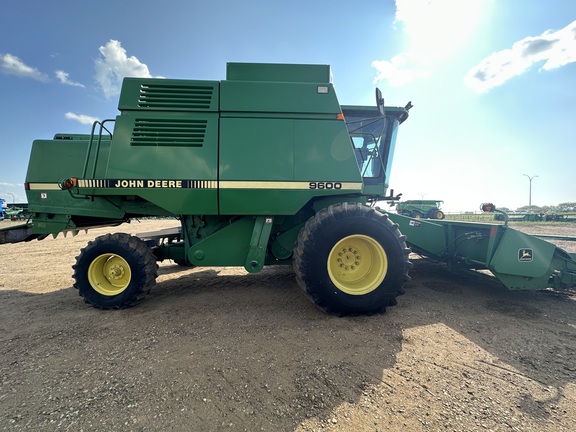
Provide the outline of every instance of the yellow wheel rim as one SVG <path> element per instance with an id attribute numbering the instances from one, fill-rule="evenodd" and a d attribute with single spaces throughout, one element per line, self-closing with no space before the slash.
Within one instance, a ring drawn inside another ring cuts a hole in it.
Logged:
<path id="1" fill-rule="evenodd" d="M 370 293 L 381 284 L 388 270 L 388 261 L 386 253 L 381 245 L 370 237 L 363 235 L 351 235 L 340 240 L 332 249 L 329 255 L 327 266 L 330 278 L 337 288 L 350 295 L 362 295 Z"/>
<path id="2" fill-rule="evenodd" d="M 93 260 L 88 269 L 88 280 L 93 289 L 99 293 L 106 296 L 113 296 L 122 293 L 128 286 L 131 280 L 131 270 L 127 261 L 119 255 L 108 253 L 99 256 Z"/>
<path id="3" fill-rule="evenodd" d="M 438 219 L 443 219 L 444 215 L 442 211 L 438 211 L 437 216 L 436 214 L 437 218 Z"/>

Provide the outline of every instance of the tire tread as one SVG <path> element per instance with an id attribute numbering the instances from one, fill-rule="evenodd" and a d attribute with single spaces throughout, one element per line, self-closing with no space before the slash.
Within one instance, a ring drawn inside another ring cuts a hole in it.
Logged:
<path id="1" fill-rule="evenodd" d="M 386 307 L 395 305 L 397 296 L 405 292 L 403 286 L 405 281 L 409 280 L 408 270 L 412 265 L 408 258 L 411 251 L 407 246 L 405 241 L 406 237 L 401 234 L 397 224 L 392 223 L 386 214 L 361 204 L 344 202 L 332 205 L 321 210 L 307 222 L 300 232 L 294 247 L 293 260 L 293 266 L 298 284 L 318 307 L 327 313 L 333 313 L 341 316 L 348 315 L 369 314 L 381 313 L 385 311 Z M 315 270 L 311 266 L 311 256 L 314 252 L 314 245 L 319 236 L 323 234 L 322 227 L 329 225 L 331 221 L 336 221 L 347 217 L 372 219 L 379 222 L 383 228 L 391 231 L 399 242 L 404 256 L 404 267 L 403 282 L 389 291 L 385 297 L 380 303 L 360 312 L 346 309 L 334 304 L 320 295 L 311 282 L 308 275 Z"/>
<path id="2" fill-rule="evenodd" d="M 73 277 L 75 281 L 73 285 L 78 291 L 86 303 L 98 309 L 123 309 L 133 306 L 142 301 L 155 285 L 157 276 L 158 267 L 155 256 L 146 243 L 137 237 L 124 233 L 117 233 L 113 234 L 105 234 L 88 243 L 80 252 L 76 259 L 76 263 L 71 267 L 74 271 Z M 111 305 L 99 303 L 88 298 L 84 292 L 85 288 L 80 281 L 83 277 L 83 272 L 87 272 L 89 263 L 84 263 L 84 257 L 93 250 L 107 244 L 111 244 L 119 246 L 127 251 L 130 251 L 136 259 L 136 265 L 132 269 L 133 274 L 141 270 L 144 276 L 137 290 L 131 295 L 120 303 Z"/>

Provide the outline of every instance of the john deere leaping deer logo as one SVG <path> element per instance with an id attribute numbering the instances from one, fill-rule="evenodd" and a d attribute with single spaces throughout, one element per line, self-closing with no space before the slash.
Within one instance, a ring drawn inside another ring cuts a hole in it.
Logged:
<path id="1" fill-rule="evenodd" d="M 521 248 L 523 249 L 519 249 L 518 256 L 519 261 L 522 262 L 529 262 L 533 261 L 533 249 L 531 248 Z"/>

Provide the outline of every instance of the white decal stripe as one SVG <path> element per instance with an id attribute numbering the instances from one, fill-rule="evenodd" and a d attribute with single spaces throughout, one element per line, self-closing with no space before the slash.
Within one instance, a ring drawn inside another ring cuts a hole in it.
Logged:
<path id="1" fill-rule="evenodd" d="M 32 190 L 61 190 L 58 184 L 59 183 L 29 183 L 29 189 Z"/>
<path id="2" fill-rule="evenodd" d="M 276 189 L 299 190 L 307 190 L 312 189 L 309 184 L 314 183 L 316 184 L 321 183 L 325 184 L 329 183 L 333 185 L 337 183 L 342 187 L 334 188 L 330 188 L 322 189 L 316 188 L 316 190 L 362 190 L 362 183 L 344 182 L 281 182 L 259 181 L 220 181 L 220 189 Z"/>
<path id="3" fill-rule="evenodd" d="M 265 190 L 272 189 L 297 190 L 343 190 L 360 191 L 362 188 L 362 183 L 350 182 L 293 182 L 271 181 L 220 181 L 220 189 L 261 189 Z M 78 186 L 81 188 L 110 188 L 109 180 L 93 179 L 78 179 Z M 208 181 L 190 180 L 190 187 L 193 189 L 215 189 L 219 186 L 217 181 Z M 61 190 L 58 183 L 29 183 L 30 190 Z M 311 187 L 311 184 L 329 184 L 334 185 L 338 184 L 339 187 L 325 188 Z M 158 186 L 155 188 L 163 188 Z"/>

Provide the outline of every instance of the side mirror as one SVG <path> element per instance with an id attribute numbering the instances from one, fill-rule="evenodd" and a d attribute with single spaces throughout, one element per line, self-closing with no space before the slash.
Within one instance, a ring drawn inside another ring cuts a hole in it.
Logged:
<path id="1" fill-rule="evenodd" d="M 491 203 L 485 203 L 481 205 L 480 209 L 484 212 L 494 212 L 496 209 L 495 205 Z"/>
<path id="2" fill-rule="evenodd" d="M 379 88 L 376 88 L 376 103 L 379 113 L 383 116 L 385 115 L 384 104 L 384 99 L 382 95 L 382 93 Z"/>

